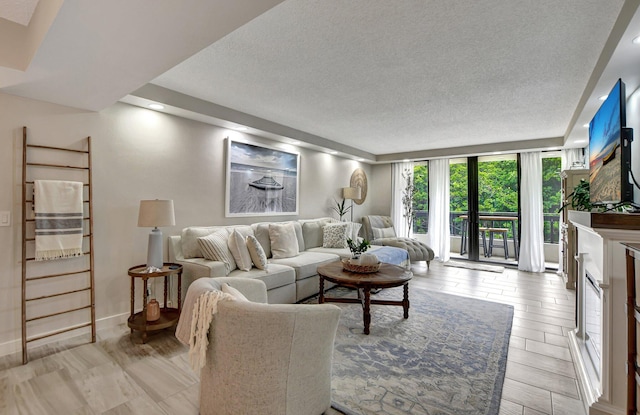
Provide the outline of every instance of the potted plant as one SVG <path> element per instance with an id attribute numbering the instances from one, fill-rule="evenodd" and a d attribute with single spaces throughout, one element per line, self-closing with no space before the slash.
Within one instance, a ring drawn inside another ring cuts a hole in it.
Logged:
<path id="1" fill-rule="evenodd" d="M 565 208 L 569 206 L 574 210 L 590 212 L 593 206 L 590 201 L 590 182 L 584 179 L 581 179 L 578 185 L 576 185 L 574 189 L 567 197 L 567 202 L 558 209 L 558 214 Z"/>
<path id="2" fill-rule="evenodd" d="M 352 206 L 345 206 L 345 199 L 343 198 L 341 202 L 339 202 L 335 199 L 334 198 L 335 206 L 332 206 L 332 208 L 339 216 L 339 220 L 341 221 L 343 220 L 343 216 L 347 214 L 350 210 Z"/>
<path id="3" fill-rule="evenodd" d="M 352 254 L 352 258 L 354 259 L 358 259 L 362 253 L 366 252 L 370 245 L 369 241 L 363 239 L 359 244 L 355 242 L 350 238 L 347 239 L 347 244 Z"/>

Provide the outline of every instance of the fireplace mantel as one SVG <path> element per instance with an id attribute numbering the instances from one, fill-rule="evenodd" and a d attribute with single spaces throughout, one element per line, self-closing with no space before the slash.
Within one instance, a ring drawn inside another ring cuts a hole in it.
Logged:
<path id="1" fill-rule="evenodd" d="M 599 414 L 623 414 L 626 406 L 626 373 L 625 366 L 627 353 L 626 330 L 626 282 L 625 249 L 621 242 L 640 242 L 640 214 L 600 213 L 569 211 L 568 218 L 577 229 L 576 259 L 578 268 L 577 296 L 577 329 L 570 333 L 570 349 L 575 363 L 581 390 L 587 410 L 590 415 Z M 599 309 L 601 326 L 601 355 L 599 367 L 593 367 L 585 345 L 584 325 L 585 317 L 585 297 L 588 292 L 586 278 L 587 273 L 594 278 L 601 291 L 601 309 Z"/>
<path id="2" fill-rule="evenodd" d="M 631 230 L 640 231 L 640 214 L 636 213 L 603 213 L 569 210 L 568 217 L 571 222 L 576 226 L 581 225 L 585 227 L 594 229 L 613 230 L 617 229 L 624 230 Z"/>

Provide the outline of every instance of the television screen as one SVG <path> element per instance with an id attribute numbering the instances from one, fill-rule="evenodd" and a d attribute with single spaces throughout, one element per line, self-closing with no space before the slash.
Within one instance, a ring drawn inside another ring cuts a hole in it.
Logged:
<path id="1" fill-rule="evenodd" d="M 592 204 L 614 204 L 633 201 L 632 190 L 628 180 L 628 174 L 630 151 L 625 135 L 629 129 L 624 128 L 626 123 L 626 105 L 625 84 L 619 79 L 589 124 L 589 156 L 590 200 Z"/>

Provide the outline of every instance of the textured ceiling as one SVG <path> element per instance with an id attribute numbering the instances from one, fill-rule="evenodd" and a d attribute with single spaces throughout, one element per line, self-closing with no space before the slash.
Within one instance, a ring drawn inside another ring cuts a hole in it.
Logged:
<path id="1" fill-rule="evenodd" d="M 332 0 L 287 0 L 198 53 L 152 81 L 157 85 L 378 155 L 511 141 L 532 140 L 564 136 L 591 74 L 621 9 L 623 0 L 547 0 L 532 2 L 528 0 L 442 1 Z"/>
<path id="2" fill-rule="evenodd" d="M 608 91 L 618 77 L 624 78 L 629 94 L 640 86 L 640 55 L 629 40 L 640 33 L 639 0 L 480 0 L 473 2 L 458 0 L 186 0 L 175 2 L 112 0 L 108 1 L 56 0 L 28 3 L 36 8 L 28 27 L 0 17 L 0 92 L 98 112 L 119 100 L 141 106 L 157 100 L 166 104 L 165 112 L 223 126 L 248 125 L 248 133 L 326 151 L 337 150 L 342 156 L 384 162 L 405 158 L 423 158 L 562 146 L 584 146 L 585 130 L 582 125 L 592 117 L 598 105 L 597 96 Z M 0 15 L 9 16 L 2 8 L 22 8 L 24 1 L 0 0 Z"/>
<path id="3" fill-rule="evenodd" d="M 39 1 L 40 0 L 0 0 L 0 17 L 13 22 L 26 26 L 28 25 Z"/>

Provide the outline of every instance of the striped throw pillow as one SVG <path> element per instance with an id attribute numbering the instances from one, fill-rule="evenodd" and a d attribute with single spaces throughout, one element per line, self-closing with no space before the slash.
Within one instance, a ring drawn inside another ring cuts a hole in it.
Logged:
<path id="1" fill-rule="evenodd" d="M 210 260 L 223 262 L 225 265 L 225 274 L 227 275 L 236 268 L 236 263 L 228 247 L 229 232 L 225 229 L 221 229 L 207 236 L 198 238 L 198 243 L 204 258 Z"/>

